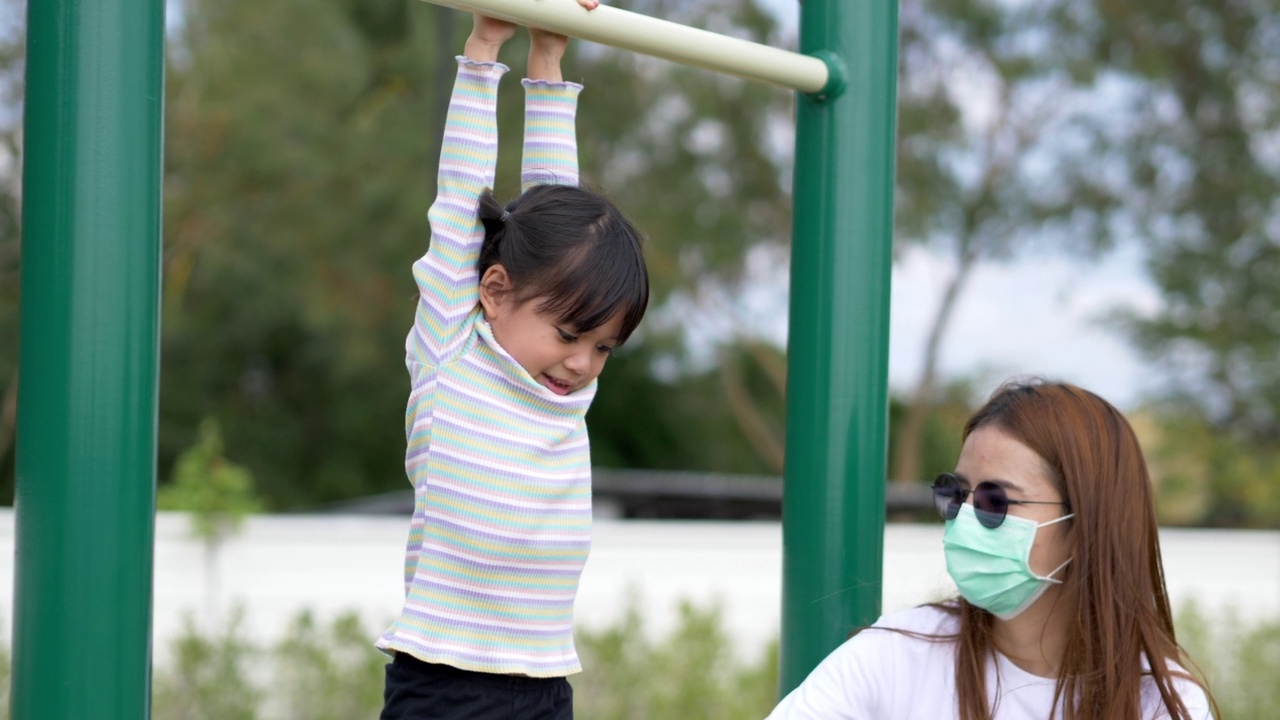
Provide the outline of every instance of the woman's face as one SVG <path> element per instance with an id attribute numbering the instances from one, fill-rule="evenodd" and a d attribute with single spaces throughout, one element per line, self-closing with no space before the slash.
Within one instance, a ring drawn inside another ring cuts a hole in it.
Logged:
<path id="1" fill-rule="evenodd" d="M 983 426 L 970 433 L 962 448 L 955 471 L 975 488 L 979 482 L 988 481 L 1003 487 L 1009 499 L 1057 503 L 1065 501 L 1052 482 L 1050 469 L 1043 459 L 1029 448 L 994 426 Z M 1030 557 L 1030 569 L 1038 575 L 1045 576 L 1066 562 L 1070 556 L 1068 540 L 1069 521 L 1038 528 Z M 1040 504 L 1026 505 L 1010 504 L 1008 515 L 1024 518 L 1040 524 L 1062 517 L 1067 510 L 1064 504 Z"/>

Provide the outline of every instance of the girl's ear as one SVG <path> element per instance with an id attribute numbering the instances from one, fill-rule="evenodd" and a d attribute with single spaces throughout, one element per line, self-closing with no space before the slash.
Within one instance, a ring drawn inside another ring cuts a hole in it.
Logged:
<path id="1" fill-rule="evenodd" d="M 479 283 L 479 298 L 487 320 L 491 322 L 499 316 L 511 298 L 509 296 L 514 287 L 510 276 L 503 265 L 496 263 L 486 269 Z"/>

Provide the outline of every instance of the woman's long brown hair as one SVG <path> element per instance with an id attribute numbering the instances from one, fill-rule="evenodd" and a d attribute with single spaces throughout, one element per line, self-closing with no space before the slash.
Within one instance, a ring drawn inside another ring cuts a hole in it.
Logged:
<path id="1" fill-rule="evenodd" d="M 1071 611 L 1054 699 L 1061 699 L 1064 719 L 1141 720 L 1142 676 L 1151 675 L 1171 719 L 1189 720 L 1188 710 L 1175 690 L 1175 678 L 1190 678 L 1171 665 L 1185 661 L 1176 639 L 1163 573 L 1151 483 L 1143 454 L 1131 426 L 1119 411 L 1100 397 L 1070 384 L 1035 381 L 1005 384 L 965 423 L 964 438 L 980 427 L 995 427 L 1037 453 L 1051 470 L 1051 478 L 1074 513 L 1068 532 L 1072 560 L 1065 570 L 1059 603 Z M 958 616 L 956 683 L 961 720 L 984 720 L 993 714 L 987 704 L 986 665 L 994 652 L 991 614 L 960 599 L 949 610 Z M 1149 659 L 1149 669 L 1143 669 L 1143 658 Z"/>

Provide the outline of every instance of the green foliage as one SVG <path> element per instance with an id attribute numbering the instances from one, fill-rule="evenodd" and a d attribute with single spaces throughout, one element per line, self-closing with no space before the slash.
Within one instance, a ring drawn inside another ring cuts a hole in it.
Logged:
<path id="1" fill-rule="evenodd" d="M 189 622 L 183 636 L 174 643 L 174 663 L 156 673 L 153 717 L 157 720 L 340 720 L 376 716 L 381 707 L 386 657 L 372 648 L 372 637 L 354 615 L 345 615 L 323 628 L 305 611 L 294 620 L 285 638 L 268 651 L 255 646 L 243 635 L 243 616 L 237 613 L 224 631 L 208 638 Z M 702 609 L 682 602 L 679 625 L 670 636 L 654 642 L 635 606 L 612 628 L 577 632 L 577 644 L 585 671 L 570 678 L 575 690 L 575 716 L 597 720 L 647 720 L 651 718 L 704 718 L 708 720 L 744 720 L 766 716 L 776 700 L 776 643 L 768 646 L 759 662 L 744 661 L 725 631 L 720 610 L 714 606 Z"/>
<path id="2" fill-rule="evenodd" d="M 1218 429 L 1195 409 L 1179 404 L 1166 403 L 1155 405 L 1135 415 L 1135 425 L 1146 452 L 1156 490 L 1157 507 L 1162 523 L 1169 524 L 1272 528 L 1280 526 L 1280 448 Z"/>
<path id="3" fill-rule="evenodd" d="M 152 716 L 157 720 L 254 720 L 259 717 L 258 708 L 265 695 L 262 684 L 254 681 L 260 670 L 256 663 L 256 650 L 243 633 L 244 612 L 236 610 L 224 630 L 211 637 L 203 635 L 189 616 L 186 620 L 183 634 L 173 642 L 170 665 L 155 672 L 153 683 L 153 701 Z"/>
<path id="4" fill-rule="evenodd" d="M 196 443 L 177 458 L 172 483 L 159 489 L 156 502 L 160 509 L 190 512 L 196 536 L 209 541 L 216 542 L 239 527 L 245 515 L 259 511 L 261 507 L 254 494 L 252 474 L 246 469 L 223 458 L 223 441 L 217 420 L 207 419 L 200 424 Z"/>
<path id="5" fill-rule="evenodd" d="M 1178 392 L 1217 425 L 1267 443 L 1280 439 L 1280 287 L 1280 204 L 1280 158 L 1275 154 L 1274 135 L 1280 115 L 1280 4 L 1275 0 L 1253 2 L 1106 0 L 1058 0 L 1038 4 L 1046 32 L 1056 36 L 1045 55 L 1075 66 L 1093 65 L 1112 94 L 1104 124 L 1095 130 L 1099 145 L 1090 159 L 1128 197 L 1126 223 L 1148 253 L 1148 271 L 1163 301 L 1156 309 L 1125 314 L 1124 325 L 1156 364 L 1179 375 Z"/>
<path id="6" fill-rule="evenodd" d="M 10 701 L 12 663 L 8 649 L 10 644 L 6 643 L 0 647 L 0 720 L 10 720 Z"/>
<path id="7" fill-rule="evenodd" d="M 371 651 L 371 637 L 354 614 L 340 616 L 327 628 L 318 627 L 311 614 L 305 611 L 294 620 L 286 637 L 274 650 L 277 667 L 277 688 L 285 717 L 303 720 L 343 720 L 360 717 L 371 717 L 382 704 L 384 667 L 388 659 L 379 652 Z"/>
<path id="8" fill-rule="evenodd" d="M 244 0 L 200 0 L 186 5 L 183 30 L 172 44 L 166 91 L 165 280 L 160 422 L 161 471 L 165 474 L 201 418 L 211 415 L 221 419 L 229 444 L 255 476 L 267 506 L 278 508 L 373 492 L 402 482 L 402 420 L 407 384 L 400 348 L 412 316 L 413 284 L 407 268 L 424 246 L 435 116 L 431 77 L 450 54 L 429 41 L 434 8 L 413 3 L 404 32 L 418 41 L 379 31 L 382 6 L 359 9 L 346 1 L 255 3 Z"/>
<path id="9" fill-rule="evenodd" d="M 948 259 L 949 271 L 927 331 L 918 378 L 892 444 L 892 480 L 922 482 L 933 469 L 923 464 L 925 425 L 940 388 L 939 364 L 956 307 L 979 266 L 1008 260 L 1034 251 L 1092 257 L 1115 244 L 1113 218 L 1120 199 L 1106 187 L 1091 158 L 1072 141 L 1098 122 L 1088 112 L 1076 82 L 1059 65 L 1041 60 L 1047 40 L 1040 34 L 1042 21 L 1022 5 L 974 0 L 927 2 L 903 2 L 901 17 L 899 116 L 895 208 L 896 251 L 921 244 Z"/>
<path id="10" fill-rule="evenodd" d="M 1108 219 L 1120 200 L 1106 189 L 1090 158 L 1081 156 L 1067 135 L 1091 120 L 1068 98 L 1078 87 L 1053 57 L 1045 61 L 1044 19 L 1018 5 L 977 0 L 932 2 L 904 2 L 901 14 L 900 69 L 895 225 L 898 245 L 927 243 L 953 256 L 962 274 L 972 263 L 1002 261 L 1030 248 L 1087 255 L 1110 247 L 1115 239 Z"/>
<path id="11" fill-rule="evenodd" d="M 781 475 L 784 470 L 786 377 L 787 367 L 786 355 L 781 349 L 764 342 L 741 341 L 721 351 L 719 374 L 725 401 L 743 435 L 748 438 L 757 456 L 765 462 L 774 474 Z"/>
<path id="12" fill-rule="evenodd" d="M 647 341 L 634 348 L 623 348 L 610 363 L 600 380 L 601 389 L 586 418 L 591 432 L 593 464 L 605 467 L 649 468 L 668 470 L 702 470 L 749 474 L 769 474 L 777 472 L 743 429 L 736 407 L 724 401 L 725 381 L 720 368 L 682 373 L 668 380 L 655 379 L 651 369 L 662 351 Z M 782 442 L 783 397 L 760 376 L 756 367 L 748 366 L 745 380 L 752 407 L 775 425 L 778 444 Z M 738 347 L 730 347 L 725 354 L 740 352 Z"/>
<path id="13" fill-rule="evenodd" d="M 244 613 L 236 611 L 227 626 L 211 636 L 203 633 L 188 619 L 184 633 L 173 643 L 173 658 L 167 666 L 157 670 L 154 683 L 153 717 L 157 720 L 254 720 L 269 718 L 283 720 L 344 720 L 376 716 L 381 707 L 385 657 L 372 647 L 371 637 L 354 613 L 338 616 L 329 626 L 319 627 L 309 612 L 298 614 L 282 641 L 268 649 L 256 645 L 243 634 Z"/>
<path id="14" fill-rule="evenodd" d="M 600 631 L 578 631 L 577 644 L 585 670 L 581 675 L 573 676 L 576 715 L 595 720 L 645 720 L 649 718 L 705 718 L 709 720 L 732 720 L 765 717 L 775 704 L 777 686 L 776 643 L 769 646 L 759 662 L 744 661 L 725 632 L 720 609 L 716 606 L 700 609 L 687 602 L 680 603 L 680 624 L 672 635 L 657 643 L 650 641 L 638 610 L 632 605 L 617 625 Z"/>
<path id="15" fill-rule="evenodd" d="M 1243 621 L 1236 612 L 1216 613 L 1210 620 L 1196 604 L 1190 603 L 1179 612 L 1176 621 L 1180 642 L 1207 679 L 1209 687 L 1219 706 L 1221 718 L 1263 718 L 1280 717 L 1280 665 L 1280 618 L 1251 622 Z"/>
<path id="16" fill-rule="evenodd" d="M 322 628 L 308 611 L 296 616 L 285 637 L 270 650 L 256 646 L 243 634 L 244 614 L 236 611 L 226 628 L 209 637 L 188 620 L 183 635 L 174 642 L 172 662 L 155 673 L 153 717 L 157 720 L 346 720 L 359 717 L 375 717 L 381 707 L 386 657 L 372 648 L 372 636 L 353 614 L 342 615 Z M 644 720 L 669 717 L 735 720 L 764 717 L 776 702 L 777 643 L 770 644 L 759 661 L 745 661 L 725 631 L 719 607 L 698 608 L 687 602 L 681 604 L 679 625 L 671 635 L 655 642 L 634 605 L 614 627 L 577 632 L 577 644 L 585 671 L 570 678 L 575 690 L 575 716 L 597 720 Z"/>
<path id="17" fill-rule="evenodd" d="M 184 633 L 173 642 L 169 663 L 156 669 L 153 685 L 154 720 L 335 720 L 376 716 L 382 703 L 385 657 L 372 648 L 372 634 L 364 630 L 354 614 L 345 614 L 323 628 L 306 611 L 295 618 L 286 637 L 270 649 L 260 648 L 245 636 L 243 612 L 235 612 L 226 627 L 209 636 L 188 619 Z M 647 720 L 654 718 L 749 720 L 764 717 L 774 706 L 777 683 L 777 642 L 770 643 L 759 660 L 745 659 L 724 629 L 720 610 L 715 606 L 700 608 L 682 602 L 679 627 L 668 637 L 655 641 L 634 605 L 610 628 L 577 631 L 577 645 L 586 671 L 571 678 L 575 693 L 575 715 L 590 720 Z M 1280 687 L 1273 681 L 1280 676 L 1280 618 L 1247 622 L 1231 611 L 1209 618 L 1192 603 L 1177 613 L 1178 637 L 1192 659 L 1187 667 L 1203 671 L 1224 718 L 1280 717 Z M 0 648 L 0 720 L 7 718 L 7 690 L 11 664 L 6 645 Z"/>
<path id="18" fill-rule="evenodd" d="M 889 457 L 888 478 L 931 482 L 936 473 L 953 468 L 961 448 L 961 433 L 965 422 L 976 406 L 976 380 L 962 378 L 948 383 L 938 390 L 928 409 L 922 429 L 918 452 L 921 471 L 921 477 L 907 479 L 901 474 L 895 464 L 896 454 Z M 890 398 L 889 419 L 889 446 L 894 447 L 899 437 L 911 399 L 893 393 Z"/>
<path id="19" fill-rule="evenodd" d="M 590 53 L 582 47 L 572 66 L 589 84 L 583 94 L 579 138 L 582 150 L 584 179 L 612 194 L 649 237 L 648 258 L 657 307 L 674 291 L 695 292 L 702 281 L 739 279 L 746 250 L 760 243 L 786 244 L 790 233 L 789 168 L 791 149 L 774 138 L 791 125 L 792 95 L 776 88 L 667 63 L 628 52 L 592 47 Z M 756 0 L 705 0 L 694 4 L 680 0 L 628 0 L 615 6 L 776 46 L 792 45 L 793 40 L 782 36 L 772 16 Z"/>

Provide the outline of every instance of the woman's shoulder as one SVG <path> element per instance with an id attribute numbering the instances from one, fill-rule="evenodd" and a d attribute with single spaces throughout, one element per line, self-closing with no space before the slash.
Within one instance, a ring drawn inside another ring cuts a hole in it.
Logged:
<path id="1" fill-rule="evenodd" d="M 799 687 L 789 694 L 770 716 L 771 720 L 803 720 L 900 716 L 910 707 L 912 717 L 944 717 L 951 701 L 954 653 L 947 639 L 955 634 L 956 622 L 942 607 L 923 606 L 887 614 L 854 635 L 829 654 Z"/>
<path id="2" fill-rule="evenodd" d="M 946 606 L 926 605 L 885 614 L 874 623 L 857 631 L 831 654 L 838 656 L 838 662 L 861 662 L 871 658 L 875 662 L 882 662 L 887 658 L 895 658 L 913 665 L 919 662 L 928 662 L 927 657 L 940 653 L 950 656 L 951 641 L 958 629 L 958 622 L 955 616 L 948 612 Z"/>
<path id="3" fill-rule="evenodd" d="M 894 631 L 898 634 L 915 634 L 941 639 L 955 635 L 959 626 L 958 618 L 952 606 L 944 603 L 937 603 L 901 610 L 883 615 L 870 627 Z"/>

